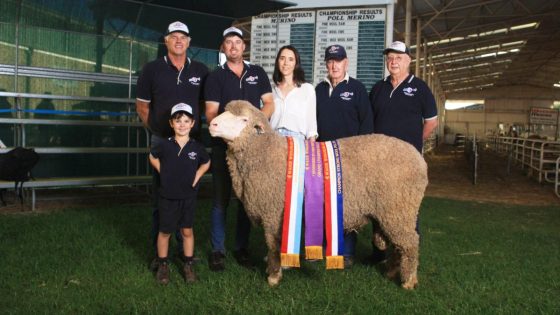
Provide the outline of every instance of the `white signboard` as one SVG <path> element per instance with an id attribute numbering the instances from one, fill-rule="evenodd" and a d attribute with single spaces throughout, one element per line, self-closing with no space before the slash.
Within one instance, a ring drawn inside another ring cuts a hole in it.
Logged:
<path id="1" fill-rule="evenodd" d="M 554 109 L 536 107 L 532 107 L 530 111 L 530 115 L 529 120 L 530 124 L 556 125 L 558 121 L 558 110 Z"/>

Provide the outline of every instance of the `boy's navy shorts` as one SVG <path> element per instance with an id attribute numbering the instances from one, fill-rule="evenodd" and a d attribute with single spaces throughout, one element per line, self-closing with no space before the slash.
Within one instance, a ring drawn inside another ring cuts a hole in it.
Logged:
<path id="1" fill-rule="evenodd" d="M 178 229 L 185 228 L 192 228 L 194 219 L 195 205 L 195 198 L 189 199 L 168 199 L 160 197 L 158 206 L 159 214 L 159 231 L 167 234 L 171 234 Z"/>

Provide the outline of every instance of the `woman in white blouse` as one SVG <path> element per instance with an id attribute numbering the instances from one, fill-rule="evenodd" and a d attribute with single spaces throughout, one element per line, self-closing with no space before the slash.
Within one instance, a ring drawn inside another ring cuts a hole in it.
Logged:
<path id="1" fill-rule="evenodd" d="M 314 87 L 310 84 L 305 82 L 305 75 L 300 63 L 300 57 L 296 47 L 289 45 L 280 48 L 276 58 L 273 76 L 273 82 L 274 112 L 271 117 L 271 124 L 272 128 L 281 134 L 287 136 L 298 136 L 307 139 L 315 139 L 317 135 L 316 108 L 316 99 Z"/>

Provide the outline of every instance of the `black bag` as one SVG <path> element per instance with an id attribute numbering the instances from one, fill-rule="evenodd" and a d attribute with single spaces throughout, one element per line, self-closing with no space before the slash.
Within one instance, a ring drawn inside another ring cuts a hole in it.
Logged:
<path id="1" fill-rule="evenodd" d="M 32 178 L 31 171 L 38 162 L 40 156 L 32 149 L 28 149 L 21 147 L 17 147 L 4 154 L 0 154 L 0 180 L 13 181 L 15 182 L 15 190 L 20 199 L 21 203 L 23 203 L 23 198 L 22 189 L 23 183 Z M 6 204 L 3 199 L 2 193 L 0 191 L 0 200 L 4 206 Z"/>

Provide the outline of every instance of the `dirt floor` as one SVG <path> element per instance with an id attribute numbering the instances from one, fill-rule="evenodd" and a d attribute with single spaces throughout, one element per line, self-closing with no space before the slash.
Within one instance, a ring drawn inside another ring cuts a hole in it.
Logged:
<path id="1" fill-rule="evenodd" d="M 519 165 L 512 165 L 508 175 L 507 168 L 507 157 L 499 156 L 487 149 L 479 149 L 479 161 L 477 182 L 474 186 L 468 161 L 463 152 L 457 152 L 453 146 L 443 145 L 425 157 L 429 167 L 429 184 L 425 195 L 452 199 L 522 205 L 560 205 L 560 199 L 554 194 L 554 185 L 550 183 L 540 185 L 535 178 L 526 176 L 526 170 L 522 170 Z"/>
<path id="2" fill-rule="evenodd" d="M 526 176 L 524 171 L 518 165 L 513 165 L 509 174 L 507 174 L 507 159 L 487 150 L 481 149 L 477 184 L 473 186 L 470 168 L 464 153 L 456 151 L 454 147 L 443 145 L 425 157 L 429 167 L 429 184 L 425 195 L 450 199 L 522 205 L 555 205 L 560 206 L 560 199 L 554 194 L 554 188 L 552 184 L 539 184 L 536 179 Z M 137 203 L 141 205 L 149 204 L 150 200 L 149 195 L 145 188 L 107 187 L 99 188 L 56 189 L 37 190 L 36 212 L 53 211 L 64 208 L 73 207 L 125 204 Z M 11 190 L 3 192 L 8 206 L 0 206 L 0 213 L 31 213 L 30 196 L 27 196 L 25 204 L 21 206 Z M 209 186 L 201 189 L 200 198 L 210 198 Z"/>

